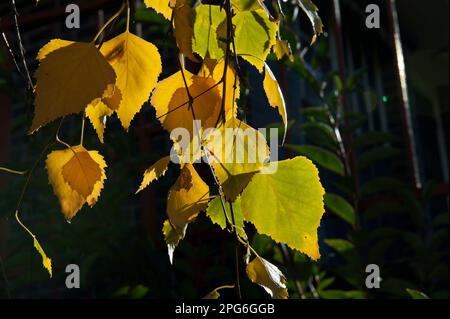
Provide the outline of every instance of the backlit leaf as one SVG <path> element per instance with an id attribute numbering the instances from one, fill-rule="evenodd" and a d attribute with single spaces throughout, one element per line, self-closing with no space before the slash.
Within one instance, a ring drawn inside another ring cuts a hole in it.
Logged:
<path id="1" fill-rule="evenodd" d="M 173 260 L 174 252 L 180 241 L 184 239 L 186 232 L 187 227 L 188 223 L 184 227 L 178 228 L 176 228 L 171 225 L 169 219 L 164 222 L 163 228 L 163 232 L 166 244 L 167 244 L 170 263 L 173 264 Z"/>
<path id="2" fill-rule="evenodd" d="M 45 269 L 49 272 L 51 278 L 52 276 L 52 260 L 49 258 L 47 256 L 42 247 L 35 236 L 33 236 L 33 240 L 35 249 L 38 251 L 42 258 L 42 263 Z"/>
<path id="3" fill-rule="evenodd" d="M 127 31 L 104 43 L 101 48 L 101 52 L 114 69 L 117 75 L 117 80 L 116 85 L 122 97 L 111 100 L 108 106 L 116 111 L 123 127 L 128 129 L 133 118 L 140 110 L 144 102 L 148 100 L 151 92 L 155 86 L 159 75 L 162 71 L 161 58 L 157 48 L 151 43 Z"/>
<path id="4" fill-rule="evenodd" d="M 321 19 L 318 14 L 318 9 L 316 5 L 310 0 L 297 0 L 297 1 L 299 5 L 306 14 L 308 17 L 313 27 L 314 33 L 314 35 L 311 42 L 311 46 L 315 42 L 318 36 L 323 33 L 323 24 Z"/>
<path id="5" fill-rule="evenodd" d="M 217 27 L 225 20 L 226 16 L 225 11 L 218 6 L 204 5 L 200 4 L 195 10 L 194 36 L 192 44 L 194 52 L 198 53 L 202 58 L 221 59 L 225 54 L 223 47 L 219 45 L 219 40 L 217 34 Z"/>
<path id="6" fill-rule="evenodd" d="M 78 113 L 84 111 L 88 104 L 99 98 L 102 98 L 108 87 L 114 85 L 116 78 L 115 72 L 102 55 L 93 43 L 74 43 L 50 53 L 43 59 L 36 73 L 37 83 L 36 87 L 35 108 L 35 114 L 30 131 L 32 133 L 41 127 L 58 118 L 66 115 Z"/>
<path id="7" fill-rule="evenodd" d="M 106 127 L 106 119 L 112 115 L 114 111 L 101 101 L 96 102 L 98 103 L 92 103 L 87 107 L 85 111 L 86 115 L 89 119 L 95 130 L 99 138 L 102 143 L 104 142 L 104 131 Z"/>
<path id="8" fill-rule="evenodd" d="M 209 187 L 201 178 L 196 171 L 192 164 L 185 164 L 182 169 L 180 175 L 175 183 L 170 189 L 167 201 L 167 211 L 170 222 L 176 229 L 182 229 L 202 211 L 205 211 L 207 207 L 209 199 Z"/>
<path id="9" fill-rule="evenodd" d="M 137 192 L 135 193 L 138 193 L 144 189 L 154 181 L 165 174 L 168 168 L 168 167 L 170 160 L 170 156 L 165 156 L 167 157 L 162 158 L 159 160 L 144 172 L 144 176 L 140 186 Z"/>
<path id="10" fill-rule="evenodd" d="M 76 191 L 85 198 L 92 194 L 95 184 L 101 179 L 102 171 L 99 164 L 94 161 L 87 150 L 81 146 L 71 148 L 73 151 L 73 157 L 62 167 L 62 174 L 65 181 L 69 184 L 72 189 Z"/>
<path id="11" fill-rule="evenodd" d="M 236 119 L 231 119 L 222 126 L 220 130 L 221 134 L 212 136 L 208 142 L 206 147 L 207 151 L 211 153 L 210 160 L 224 193 L 226 199 L 233 202 L 247 185 L 254 174 L 262 168 L 265 161 L 267 161 L 270 154 L 265 138 L 261 133 L 244 123 Z"/>
<path id="12" fill-rule="evenodd" d="M 320 257 L 317 232 L 324 210 L 323 197 L 325 193 L 320 181 L 317 169 L 311 161 L 303 157 L 297 157 L 293 159 L 278 162 L 278 167 L 274 174 L 263 174 L 264 170 L 260 173 L 254 175 L 251 181 L 241 195 L 241 204 L 243 213 L 246 220 L 254 224 L 259 233 L 268 235 L 278 242 L 282 242 L 295 249 L 308 255 L 315 260 Z"/>
<path id="13" fill-rule="evenodd" d="M 276 79 L 271 70 L 267 64 L 265 64 L 265 75 L 264 79 L 263 84 L 264 89 L 270 105 L 275 108 L 277 108 L 279 113 L 282 118 L 284 125 L 284 131 L 283 144 L 284 142 L 287 130 L 287 125 L 288 123 L 287 118 L 286 105 L 283 94 L 277 80 Z"/>
<path id="14" fill-rule="evenodd" d="M 171 19 L 172 12 L 172 8 L 170 6 L 170 2 L 175 2 L 175 0 L 144 0 L 144 4 L 145 3 L 147 7 L 152 8 L 157 12 L 163 15 L 167 20 Z"/>
<path id="15" fill-rule="evenodd" d="M 250 280 L 264 288 L 268 294 L 270 294 L 273 299 L 288 299 L 288 291 L 286 285 L 287 279 L 278 268 L 274 265 L 270 263 L 266 260 L 260 257 L 256 257 L 254 260 L 247 265 L 247 274 Z"/>
<path id="16" fill-rule="evenodd" d="M 220 294 L 219 291 L 223 289 L 234 289 L 235 287 L 234 285 L 230 285 L 228 286 L 223 286 L 215 289 L 209 293 L 204 297 L 201 299 L 206 299 L 215 300 L 220 298 Z"/>
<path id="17" fill-rule="evenodd" d="M 233 210 L 233 214 L 231 212 L 230 205 L 228 202 L 224 202 L 226 210 L 226 217 L 219 197 L 220 196 L 216 196 L 213 200 L 209 202 L 206 214 L 210 219 L 215 224 L 219 225 L 222 230 L 226 229 L 227 224 L 227 220 L 231 223 L 233 223 L 233 217 L 234 215 L 234 225 L 238 231 L 242 238 L 246 238 L 244 227 L 244 218 L 242 214 L 240 196 L 232 204 Z"/>
<path id="18" fill-rule="evenodd" d="M 198 134 L 192 124 L 194 119 L 192 110 L 189 109 L 189 99 L 181 71 L 159 82 L 156 87 L 152 96 L 151 101 L 156 110 L 156 116 L 162 124 L 165 129 L 170 132 L 176 128 L 183 128 L 187 129 L 191 137 Z M 184 71 L 189 92 L 194 99 L 193 104 L 193 109 L 197 120 L 200 120 L 203 128 L 207 128 L 214 127 L 220 114 L 221 100 L 221 95 L 213 78 L 194 75 L 184 69 Z"/>
<path id="19" fill-rule="evenodd" d="M 252 11 L 243 11 L 237 12 L 233 19 L 233 25 L 235 26 L 234 35 L 234 40 L 236 48 L 236 53 L 253 65 L 261 72 L 263 71 L 264 63 L 272 47 L 276 42 L 276 36 L 278 28 L 277 23 L 270 20 L 263 9 L 259 9 Z M 218 37 L 226 39 L 226 32 L 227 28 L 225 20 L 218 28 Z"/>
<path id="20" fill-rule="evenodd" d="M 96 203 L 103 187 L 103 184 L 106 177 L 104 170 L 106 167 L 103 157 L 96 151 L 88 151 L 91 158 L 100 166 L 101 172 L 101 179 L 95 183 L 92 192 L 89 196 L 85 197 L 73 189 L 65 180 L 63 176 L 63 168 L 74 156 L 74 148 L 62 150 L 54 151 L 48 155 L 46 162 L 46 166 L 48 173 L 49 181 L 53 188 L 55 194 L 59 200 L 62 212 L 67 220 L 70 221 L 84 205 L 87 202 L 91 207 Z"/>

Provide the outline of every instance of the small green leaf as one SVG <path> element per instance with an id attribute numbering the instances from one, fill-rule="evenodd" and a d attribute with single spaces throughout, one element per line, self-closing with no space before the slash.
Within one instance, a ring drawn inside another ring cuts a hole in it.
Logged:
<path id="1" fill-rule="evenodd" d="M 311 46 L 315 42 L 318 36 L 323 33 L 323 24 L 321 19 L 318 14 L 318 9 L 314 3 L 310 0 L 297 0 L 298 3 L 300 7 L 301 7 L 308 17 L 313 27 L 314 33 L 314 35 L 311 41 Z"/>
<path id="2" fill-rule="evenodd" d="M 332 212 L 347 222 L 351 225 L 354 225 L 355 221 L 355 212 L 353 207 L 342 197 L 338 195 L 330 193 L 326 193 L 324 198 L 325 206 Z"/>
<path id="3" fill-rule="evenodd" d="M 320 147 L 308 145 L 285 145 L 290 149 L 308 158 L 320 166 L 338 174 L 344 177 L 345 173 L 344 165 L 340 159 L 333 153 Z"/>
<path id="4" fill-rule="evenodd" d="M 413 298 L 411 299 L 429 299 L 429 297 L 425 294 L 422 292 L 412 289 L 407 288 L 406 290 L 408 294 Z"/>
<path id="5" fill-rule="evenodd" d="M 382 146 L 380 147 L 374 148 L 360 155 L 357 161 L 358 169 L 362 171 L 366 169 L 372 165 L 378 162 L 385 160 L 393 159 L 398 157 L 402 154 L 401 150 L 388 146 Z"/>

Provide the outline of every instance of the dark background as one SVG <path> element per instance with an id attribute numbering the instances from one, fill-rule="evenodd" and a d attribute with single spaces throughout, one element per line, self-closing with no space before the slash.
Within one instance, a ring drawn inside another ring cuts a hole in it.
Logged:
<path id="1" fill-rule="evenodd" d="M 325 93 L 329 105 L 339 105 L 350 120 L 340 129 L 363 145 L 362 149 L 348 147 L 356 159 L 364 158 L 371 165 L 352 174 L 370 195 L 363 196 L 349 185 L 349 180 L 321 168 L 321 178 L 327 190 L 342 195 L 354 206 L 358 222 L 351 226 L 327 210 L 319 230 L 322 259 L 317 264 L 302 255 L 279 246 L 266 237 L 258 235 L 249 227 L 253 245 L 260 254 L 280 267 L 289 279 L 288 286 L 292 298 L 411 298 L 406 289 L 420 291 L 433 298 L 448 298 L 448 17 L 449 3 L 445 0 L 408 0 L 386 1 L 316 0 L 327 33 L 310 48 L 311 30 L 307 17 L 290 3 L 283 4 L 288 21 L 282 31 L 282 36 L 290 41 L 295 57 L 295 62 L 278 62 L 272 57 L 270 64 L 286 96 L 289 117 L 292 121 L 288 135 L 288 144 L 327 145 L 321 134 L 304 126 L 311 120 L 301 109 L 324 104 L 316 89 L 323 83 L 328 83 Z M 108 163 L 107 180 L 99 202 L 92 209 L 84 208 L 70 224 L 65 222 L 48 181 L 43 163 L 39 165 L 26 194 L 22 210 L 23 221 L 32 228 L 54 263 L 54 278 L 49 280 L 29 237 L 15 222 L 12 212 L 25 179 L 0 173 L 0 254 L 1 260 L 0 297 L 27 298 L 199 298 L 216 287 L 235 283 L 233 237 L 214 226 L 202 215 L 189 229 L 187 236 L 175 252 L 175 265 L 170 266 L 161 230 L 165 214 L 166 193 L 178 174 L 175 168 L 142 193 L 134 196 L 144 169 L 169 152 L 168 134 L 163 131 L 150 106 L 146 103 L 127 134 L 115 119 L 109 121 L 105 136 L 105 144 L 101 145 L 90 125 L 87 131 L 86 147 L 101 151 Z M 22 170 L 30 167 L 52 134 L 54 128 L 48 127 L 31 136 L 27 135 L 33 112 L 33 97 L 26 87 L 23 68 L 18 72 L 3 39 L 1 39 L 0 62 L 0 165 Z M 53 37 L 87 42 L 120 5 L 120 1 L 93 0 L 77 2 L 81 9 L 81 30 L 65 29 L 65 5 L 76 1 L 40 1 L 37 7 L 30 1 L 17 1 L 18 20 L 27 63 L 32 75 L 38 66 L 35 57 L 38 50 Z M 137 0 L 134 31 L 154 43 L 163 57 L 163 78 L 175 72 L 173 41 L 167 37 L 168 23 L 150 9 L 145 9 Z M 243 67 L 246 79 L 243 84 L 251 94 L 242 96 L 240 117 L 245 118 L 255 127 L 271 126 L 280 119 L 268 106 L 260 84 L 262 77 L 249 67 Z M 10 2 L 5 0 L 0 3 L 1 30 L 8 41 L 17 61 L 21 63 L 20 49 Z M 379 264 L 383 280 L 380 289 L 370 290 L 364 286 L 365 266 L 371 263 Z M 76 263 L 81 267 L 81 290 L 68 290 L 65 286 L 65 265 Z M 381 28 L 369 30 L 365 26 L 365 6 L 376 2 L 381 8 Z M 243 297 L 268 297 L 262 289 L 250 283 L 241 268 Z M 79 122 L 67 120 L 61 134 L 64 140 L 75 143 L 79 135 Z M 406 70 L 399 73 L 399 54 L 394 50 L 396 37 L 400 37 Z M 408 101 L 401 95 L 401 76 L 406 76 Z M 339 92 L 336 76 L 346 85 L 351 86 L 345 93 Z M 375 140 L 368 132 L 384 132 L 389 138 Z M 293 150 L 281 149 L 281 159 L 294 156 Z M 224 293 L 228 298 L 233 296 L 233 291 Z"/>

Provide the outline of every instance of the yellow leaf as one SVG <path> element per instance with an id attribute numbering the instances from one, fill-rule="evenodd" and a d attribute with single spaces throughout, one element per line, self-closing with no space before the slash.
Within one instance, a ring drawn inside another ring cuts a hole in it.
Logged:
<path id="1" fill-rule="evenodd" d="M 201 211 L 205 211 L 207 207 L 209 199 L 209 186 L 203 181 L 194 168 L 192 164 L 185 164 L 182 169 L 179 177 L 174 185 L 170 189 L 167 202 L 167 211 L 171 224 L 178 229 L 183 229 L 185 225 L 194 219 Z"/>
<path id="2" fill-rule="evenodd" d="M 42 263 L 44 267 L 45 268 L 46 268 L 50 275 L 51 278 L 52 276 L 52 260 L 49 258 L 47 256 L 42 247 L 35 236 L 33 236 L 33 238 L 34 246 L 41 256 L 42 258 Z"/>
<path id="3" fill-rule="evenodd" d="M 175 2 L 175 0 L 144 0 L 145 3 L 148 8 L 152 8 L 157 12 L 164 16 L 167 20 L 170 20 L 171 18 L 172 13 L 172 9 L 170 5 L 170 2 Z"/>
<path id="4" fill-rule="evenodd" d="M 293 62 L 294 58 L 289 42 L 285 40 L 277 39 L 277 40 L 274 46 L 273 45 L 273 50 L 278 60 L 280 60 L 285 56 L 287 56 L 290 61 Z"/>
<path id="5" fill-rule="evenodd" d="M 74 43 L 50 53 L 43 59 L 36 73 L 37 80 L 35 102 L 35 114 L 30 131 L 31 133 L 59 117 L 84 111 L 88 104 L 97 99 L 102 97 L 109 86 L 114 85 L 116 78 L 115 72 L 98 50 L 93 43 Z"/>
<path id="6" fill-rule="evenodd" d="M 46 166 L 48 173 L 49 181 L 53 188 L 55 194 L 59 200 L 62 212 L 67 220 L 70 221 L 83 206 L 87 202 L 91 207 L 96 203 L 102 189 L 104 181 L 106 177 L 104 170 L 106 167 L 103 157 L 96 151 L 89 151 L 90 156 L 99 166 L 101 170 L 101 179 L 95 183 L 91 194 L 85 198 L 71 187 L 65 180 L 63 176 L 63 168 L 74 156 L 74 149 L 69 149 L 54 151 L 48 155 L 46 162 Z"/>
<path id="7" fill-rule="evenodd" d="M 69 184 L 72 189 L 76 191 L 85 198 L 86 198 L 92 194 L 95 184 L 101 179 L 101 169 L 99 164 L 94 161 L 87 150 L 83 146 L 72 147 L 73 153 L 73 157 L 62 167 L 62 174 L 65 181 Z"/>
<path id="8" fill-rule="evenodd" d="M 252 282 L 257 284 L 261 286 L 270 294 L 273 299 L 288 299 L 288 291 L 286 285 L 286 278 L 278 268 L 274 265 L 270 263 L 266 260 L 260 257 L 256 257 L 254 260 L 247 265 L 247 274 L 249 278 Z"/>
<path id="9" fill-rule="evenodd" d="M 165 129 L 170 132 L 176 128 L 183 128 L 187 129 L 191 137 L 198 134 L 193 125 L 194 118 L 192 112 L 189 108 L 189 100 L 183 79 L 181 71 L 159 82 L 156 87 L 152 96 L 151 101 L 156 110 L 156 115 L 159 120 Z M 219 91 L 213 78 L 194 75 L 184 69 L 184 72 L 189 92 L 194 99 L 193 104 L 193 109 L 197 120 L 201 120 L 202 128 L 209 128 L 214 127 L 220 114 L 221 100 L 221 96 Z"/>
<path id="10" fill-rule="evenodd" d="M 95 104 L 91 104 L 87 107 L 85 112 L 90 121 L 94 128 L 102 144 L 104 141 L 104 132 L 106 125 L 106 118 L 113 114 L 113 110 L 106 105 L 101 101 Z"/>
<path id="11" fill-rule="evenodd" d="M 180 52 L 193 61 L 198 61 L 198 59 L 194 56 L 192 47 L 192 43 L 194 32 L 194 10 L 190 6 L 187 0 L 176 0 L 176 5 L 174 9 L 174 33 L 178 47 L 180 50 Z"/>
<path id="12" fill-rule="evenodd" d="M 185 237 L 187 226 L 188 224 L 181 228 L 176 228 L 171 225 L 169 219 L 164 222 L 163 228 L 163 232 L 166 244 L 167 244 L 170 263 L 173 264 L 173 258 L 174 252 L 180 241 Z"/>
<path id="13" fill-rule="evenodd" d="M 140 186 L 136 193 L 138 193 L 144 189 L 154 181 L 165 174 L 168 168 L 168 167 L 170 160 L 170 156 L 166 156 L 158 161 L 144 172 L 144 176 Z"/>
<path id="14" fill-rule="evenodd" d="M 263 84 L 264 89 L 270 105 L 275 108 L 277 108 L 279 113 L 282 118 L 284 125 L 284 130 L 283 145 L 287 130 L 287 117 L 286 106 L 283 94 L 279 85 L 274 75 L 266 62 L 265 64 L 265 75 L 264 79 Z"/>
<path id="15" fill-rule="evenodd" d="M 204 297 L 201 299 L 206 299 L 215 300 L 220 298 L 220 294 L 219 291 L 223 289 L 233 289 L 236 287 L 233 285 L 228 285 L 226 286 L 222 286 L 215 289 L 209 293 Z"/>
<path id="16" fill-rule="evenodd" d="M 72 44 L 76 42 L 60 39 L 53 39 L 50 41 L 44 46 L 40 49 L 38 53 L 37 58 L 38 61 L 42 61 L 47 55 L 54 51 Z"/>
<path id="17" fill-rule="evenodd" d="M 211 153 L 210 159 L 215 172 L 227 200 L 235 201 L 238 196 L 251 180 L 252 176 L 262 168 L 270 155 L 266 140 L 262 134 L 258 131 L 237 119 L 231 119 L 224 124 L 220 129 L 221 134 L 217 136 L 212 135 L 204 148 Z"/>
<path id="18" fill-rule="evenodd" d="M 161 58 L 157 49 L 152 43 L 148 42 L 137 36 L 127 31 L 104 43 L 100 50 L 117 74 L 117 80 L 116 85 L 119 90 L 113 97 L 105 102 L 108 106 L 116 111 L 123 127 L 128 129 L 133 118 L 140 110 L 144 102 L 148 100 L 151 92 L 155 86 L 159 75 L 162 71 Z"/>

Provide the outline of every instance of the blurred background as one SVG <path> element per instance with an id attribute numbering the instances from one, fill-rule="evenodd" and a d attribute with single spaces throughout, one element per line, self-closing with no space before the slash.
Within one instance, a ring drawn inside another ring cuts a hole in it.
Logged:
<path id="1" fill-rule="evenodd" d="M 448 298 L 448 123 L 449 95 L 448 0 L 390 0 L 315 0 L 327 33 L 310 46 L 312 32 L 308 19 L 292 0 L 281 3 L 285 17 L 280 29 L 281 37 L 289 41 L 294 56 L 278 61 L 273 54 L 269 61 L 286 97 L 289 126 L 286 145 L 280 149 L 280 159 L 303 155 L 317 163 L 327 194 L 325 200 L 327 209 L 319 229 L 321 259 L 317 262 L 255 233 L 250 224 L 247 231 L 257 252 L 278 266 L 288 278 L 288 289 L 293 298 Z M 105 144 L 100 144 L 92 127 L 87 128 L 86 148 L 99 150 L 108 163 L 107 180 L 99 202 L 91 209 L 85 207 L 70 224 L 65 221 L 52 190 L 42 161 L 37 168 L 23 202 L 22 219 L 34 231 L 54 264 L 54 276 L 50 281 L 28 235 L 16 223 L 12 212 L 26 178 L 0 172 L 0 298 L 200 298 L 218 286 L 233 284 L 235 280 L 234 240 L 232 236 L 216 227 L 203 214 L 189 227 L 187 236 L 176 250 L 174 266 L 170 265 L 162 232 L 167 192 L 177 177 L 176 167 L 171 167 L 166 176 L 138 195 L 134 195 L 144 170 L 171 150 L 168 135 L 156 120 L 153 109 L 146 103 L 127 134 L 114 117 L 109 121 L 105 134 Z M 12 4 L 5 0 L 0 5 L 0 166 L 26 171 L 37 158 L 55 129 L 50 125 L 31 136 L 27 135 L 33 112 L 33 96 L 27 86 L 27 72 L 23 63 L 24 56 L 31 77 L 37 68 L 36 53 L 49 39 L 60 38 L 77 41 L 90 41 L 98 30 L 120 6 L 121 0 L 92 0 L 80 1 L 40 0 L 38 5 L 28 0 L 15 0 L 18 13 L 19 39 Z M 261 85 L 262 75 L 242 62 L 242 83 L 239 116 L 255 127 L 282 127 L 276 112 L 269 107 Z M 173 41 L 168 37 L 169 23 L 139 1 L 135 1 L 134 32 L 154 43 L 163 57 L 163 78 L 176 71 Z M 64 286 L 67 264 L 79 264 L 81 271 L 81 288 L 69 290 Z M 81 29 L 67 30 L 65 6 L 76 2 L 81 10 Z M 263 289 L 250 283 L 241 268 L 242 292 L 247 298 L 269 298 Z M 379 265 L 382 281 L 379 289 L 368 289 L 365 284 L 368 264 Z M 365 24 L 367 4 L 377 4 L 380 9 L 380 29 L 368 29 Z M 80 131 L 79 122 L 66 120 L 60 136 L 71 144 L 76 142 Z M 278 15 L 276 2 L 265 1 L 273 14 Z M 110 33 L 109 37 L 123 29 L 122 20 Z M 234 297 L 233 291 L 224 291 L 224 297 Z"/>

